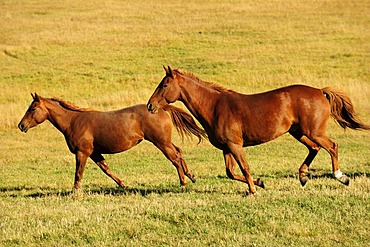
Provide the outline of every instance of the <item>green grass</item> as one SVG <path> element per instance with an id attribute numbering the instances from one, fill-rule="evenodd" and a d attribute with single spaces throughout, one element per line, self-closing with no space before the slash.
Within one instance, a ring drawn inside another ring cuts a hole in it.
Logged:
<path id="1" fill-rule="evenodd" d="M 152 144 L 145 142 L 124 153 L 105 156 L 112 170 L 128 185 L 127 189 L 120 189 L 89 160 L 82 182 L 83 192 L 72 193 L 75 164 L 62 135 L 47 122 L 23 135 L 16 127 L 31 101 L 30 91 L 46 97 L 59 97 L 81 106 L 109 110 L 146 102 L 164 75 L 162 64 L 187 70 L 207 81 L 215 81 L 240 92 L 253 93 L 297 83 L 318 87 L 331 86 L 343 89 L 350 95 L 360 116 L 365 122 L 370 123 L 370 34 L 368 30 L 370 22 L 368 1 L 295 1 L 291 0 L 251 1 L 165 1 L 89 1 L 82 3 L 71 1 L 9 1 L 0 3 L 0 121 L 0 246 L 291 246 L 361 246 L 370 241 L 369 205 L 370 183 L 370 132 L 343 131 L 331 121 L 327 132 L 339 145 L 339 159 L 342 171 L 351 177 L 351 183 L 347 188 L 332 178 L 329 154 L 322 150 L 312 164 L 311 179 L 303 189 L 299 183 L 297 171 L 308 151 L 288 135 L 269 143 L 245 149 L 254 178 L 263 177 L 267 187 L 259 190 L 255 199 L 245 196 L 247 188 L 245 184 L 229 180 L 226 176 L 222 153 L 207 142 L 196 145 L 196 139 L 182 141 L 174 132 L 174 143 L 182 148 L 188 166 L 198 178 L 196 183 L 181 189 L 175 169 Z"/>

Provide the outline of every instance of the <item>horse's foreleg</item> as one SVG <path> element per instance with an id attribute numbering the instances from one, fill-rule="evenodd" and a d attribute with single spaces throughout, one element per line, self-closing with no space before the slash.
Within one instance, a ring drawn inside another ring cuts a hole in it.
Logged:
<path id="1" fill-rule="evenodd" d="M 108 166 L 106 161 L 102 155 L 100 154 L 92 154 L 90 157 L 99 167 L 104 173 L 115 181 L 120 187 L 124 188 L 126 187 L 122 180 L 116 176 L 115 176 L 111 170 Z"/>
<path id="2" fill-rule="evenodd" d="M 250 169 L 243 151 L 243 149 L 242 145 L 240 145 L 233 143 L 228 143 L 228 146 L 230 151 L 232 155 L 235 159 L 246 180 L 246 182 L 248 185 L 250 194 L 256 194 L 256 190 L 255 188 L 253 179 L 250 173 Z"/>
<path id="3" fill-rule="evenodd" d="M 73 189 L 76 190 L 79 188 L 79 184 L 83 176 L 83 174 L 87 159 L 88 156 L 83 153 L 79 151 L 78 151 L 75 156 L 76 160 L 76 169 L 75 174 L 74 185 Z"/>
<path id="4" fill-rule="evenodd" d="M 247 183 L 247 181 L 245 177 L 243 176 L 237 175 L 234 170 L 237 163 L 231 153 L 224 151 L 223 152 L 226 168 L 226 173 L 228 177 L 228 178 L 242 182 Z M 264 183 L 261 178 L 256 179 L 258 180 L 253 180 L 254 185 L 258 186 L 262 188 L 265 188 Z"/>

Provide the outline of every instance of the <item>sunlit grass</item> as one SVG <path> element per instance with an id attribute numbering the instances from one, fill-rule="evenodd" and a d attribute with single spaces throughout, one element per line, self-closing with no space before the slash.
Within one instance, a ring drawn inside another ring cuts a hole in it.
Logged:
<path id="1" fill-rule="evenodd" d="M 59 97 L 82 107 L 111 110 L 146 102 L 164 75 L 162 64 L 187 70 L 207 81 L 213 81 L 243 93 L 255 93 L 297 83 L 318 87 L 331 86 L 340 88 L 347 92 L 364 122 L 370 123 L 369 22 L 369 7 L 366 1 L 228 1 L 215 0 L 178 2 L 138 1 L 1 1 L 0 32 L 0 169 L 1 173 L 0 194 L 0 236 L 1 246 L 214 246 L 362 246 L 369 241 L 370 145 L 370 132 L 343 131 L 331 120 L 327 134 L 339 144 L 339 160 L 342 171 L 352 178 L 348 188 L 333 179 L 330 156 L 322 149 L 312 164 L 309 183 L 302 189 L 298 179 L 298 169 L 307 154 L 306 148 L 288 135 L 266 144 L 245 149 L 253 177 L 265 180 L 266 189 L 259 189 L 256 198 L 246 197 L 247 185 L 227 179 L 222 153 L 207 142 L 196 145 L 196 138 L 183 141 L 174 131 L 173 142 L 182 149 L 189 169 L 197 176 L 197 182 L 181 189 L 175 167 L 150 142 L 144 142 L 124 153 L 104 156 L 114 173 L 128 185 L 126 189 L 118 188 L 92 161 L 88 162 L 82 182 L 82 192 L 72 193 L 75 162 L 65 143 L 64 137 L 49 123 L 44 123 L 26 134 L 20 132 L 16 127 L 31 101 L 30 92 L 36 92 L 45 97 Z"/>

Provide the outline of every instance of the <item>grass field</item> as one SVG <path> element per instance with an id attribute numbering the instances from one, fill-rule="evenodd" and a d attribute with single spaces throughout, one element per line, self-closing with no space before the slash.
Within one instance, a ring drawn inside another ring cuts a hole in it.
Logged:
<path id="1" fill-rule="evenodd" d="M 255 198 L 245 196 L 247 185 L 226 178 L 222 153 L 206 142 L 197 145 L 196 138 L 183 140 L 174 132 L 173 142 L 182 148 L 188 166 L 198 178 L 196 183 L 180 188 L 175 168 L 152 144 L 145 142 L 124 153 L 105 156 L 112 170 L 128 185 L 128 189 L 120 189 L 89 160 L 82 182 L 82 192 L 72 193 L 75 164 L 73 155 L 69 152 L 62 135 L 48 122 L 23 134 L 16 127 L 31 101 L 30 91 L 46 97 L 59 97 L 82 107 L 111 110 L 146 102 L 165 73 L 162 64 L 184 69 L 207 81 L 214 81 L 243 93 L 255 93 L 297 83 L 318 87 L 331 86 L 343 89 L 349 94 L 363 122 L 370 123 L 370 15 L 370 2 L 365 0 L 296 1 L 292 0 L 242 1 L 209 0 L 205 1 L 130 1 L 45 1 L 5 0 L 0 2 L 0 170 L 0 246 L 273 246 L 365 246 L 370 240 L 370 132 L 349 130 L 345 132 L 331 120 L 327 134 L 339 144 L 339 159 L 342 171 L 352 178 L 348 188 L 332 178 L 330 156 L 322 150 L 313 163 L 310 182 L 302 189 L 298 179 L 298 169 L 307 154 L 306 148 L 287 135 L 269 143 L 245 149 L 254 178 L 262 177 L 267 187 L 259 190 Z"/>

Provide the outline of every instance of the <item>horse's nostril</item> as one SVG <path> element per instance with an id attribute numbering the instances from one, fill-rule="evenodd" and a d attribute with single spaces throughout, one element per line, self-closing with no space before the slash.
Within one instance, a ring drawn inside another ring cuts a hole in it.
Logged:
<path id="1" fill-rule="evenodd" d="M 148 102 L 147 107 L 150 112 L 153 112 L 154 108 L 153 110 L 153 106 L 150 102 L 149 104 Z"/>
<path id="2" fill-rule="evenodd" d="M 18 127 L 22 132 L 27 132 L 28 128 L 27 126 L 22 123 L 20 123 L 19 122 Z"/>

